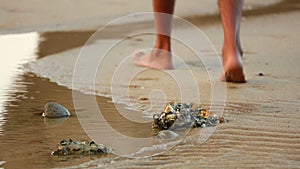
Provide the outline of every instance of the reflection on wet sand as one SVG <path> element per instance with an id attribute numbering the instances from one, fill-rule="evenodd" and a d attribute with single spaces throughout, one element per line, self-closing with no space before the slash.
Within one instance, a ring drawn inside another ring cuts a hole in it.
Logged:
<path id="1" fill-rule="evenodd" d="M 71 99 L 71 92 L 50 82 L 46 79 L 42 79 L 29 74 L 18 77 L 15 83 L 19 85 L 14 88 L 14 92 L 9 93 L 9 99 L 14 101 L 8 101 L 5 107 L 6 112 L 7 112 L 5 117 L 7 120 L 4 126 L 3 136 L 0 137 L 1 145 L 1 153 L 0 158 L 6 161 L 5 167 L 10 168 L 48 168 L 62 165 L 56 160 L 51 158 L 50 154 L 58 142 L 63 138 L 75 137 L 79 139 L 86 139 L 88 138 L 78 123 L 76 117 L 72 117 L 63 122 L 58 122 L 55 120 L 47 120 L 46 124 L 40 115 L 36 115 L 37 112 L 43 111 L 43 105 L 50 100 L 55 100 L 60 102 L 71 108 L 72 108 L 72 104 L 66 102 L 65 100 Z M 80 160 L 81 162 L 85 160 Z"/>
<path id="2" fill-rule="evenodd" d="M 5 60 L 3 60 L 0 69 L 0 80 L 1 78 L 0 87 L 0 136 L 3 131 L 2 127 L 6 121 L 5 115 L 6 111 L 4 108 L 5 101 L 8 100 L 7 93 L 12 91 L 11 86 L 14 85 L 13 81 L 15 76 L 19 73 L 18 70 L 20 63 L 31 60 L 35 58 L 35 52 L 37 47 L 39 34 L 35 32 L 30 33 L 11 35 L 0 35 L 0 44 L 1 48 L 0 52 L 0 56 L 5 57 Z"/>
<path id="3" fill-rule="evenodd" d="M 6 103 L 5 109 L 7 113 L 5 117 L 6 121 L 4 127 L 3 136 L 0 137 L 1 145 L 1 153 L 0 158 L 6 161 L 5 167 L 11 168 L 18 166 L 26 166 L 26 168 L 39 168 L 64 166 L 72 164 L 73 165 L 87 161 L 98 157 L 82 157 L 77 159 L 69 160 L 65 163 L 56 158 L 50 156 L 51 151 L 55 149 L 58 142 L 63 139 L 73 138 L 77 140 L 88 140 L 90 139 L 82 128 L 76 116 L 72 100 L 72 91 L 64 87 L 59 86 L 46 79 L 40 78 L 32 74 L 25 74 L 17 78 L 16 83 L 21 85 L 15 87 L 13 92 L 9 94 L 10 101 Z M 108 102 L 110 98 L 97 97 L 97 101 L 105 118 L 115 130 L 127 136 L 137 137 L 143 137 L 152 136 L 151 123 L 138 124 L 130 123 L 123 117 L 119 114 L 113 104 Z M 72 117 L 63 119 L 45 119 L 40 116 L 40 112 L 43 111 L 44 104 L 50 101 L 55 101 L 64 105 L 72 112 Z M 83 112 L 98 111 L 93 109 L 93 105 L 86 103 L 86 108 L 78 111 Z M 96 97 L 94 96 L 77 93 L 83 97 Z M 105 133 L 108 129 L 104 128 L 98 133 Z M 131 112 L 124 108 L 125 111 Z M 19 151 L 12 151 L 13 149 Z"/>
<path id="4" fill-rule="evenodd" d="M 5 117 L 7 121 L 4 126 L 3 136 L 0 137 L 1 145 L 1 159 L 6 161 L 5 167 L 10 168 L 18 167 L 35 168 L 45 168 L 61 166 L 79 163 L 84 161 L 88 161 L 95 157 L 84 157 L 66 162 L 60 162 L 60 160 L 50 156 L 51 151 L 55 149 L 58 142 L 63 139 L 73 138 L 80 140 L 89 140 L 89 138 L 82 129 L 76 117 L 72 102 L 72 91 L 48 81 L 50 80 L 37 77 L 31 74 L 25 74 L 17 79 L 16 83 L 22 85 L 15 88 L 13 93 L 9 95 L 12 101 L 7 102 L 5 109 L 7 113 Z M 74 114 L 73 116 L 67 119 L 44 119 L 36 113 L 43 111 L 43 105 L 49 101 L 56 101 L 68 107 Z M 99 100 L 105 102 L 108 100 Z"/>

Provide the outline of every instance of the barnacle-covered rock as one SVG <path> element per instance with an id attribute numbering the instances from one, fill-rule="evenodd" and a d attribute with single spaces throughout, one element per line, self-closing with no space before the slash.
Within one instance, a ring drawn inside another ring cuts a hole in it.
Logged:
<path id="1" fill-rule="evenodd" d="M 55 155 L 64 155 L 62 156 L 71 155 L 85 155 L 108 154 L 112 152 L 112 149 L 104 146 L 105 145 L 99 144 L 97 144 L 93 141 L 88 142 L 86 141 L 81 142 L 79 141 L 75 141 L 71 139 L 67 140 L 62 140 L 57 146 L 57 150 L 54 151 L 50 154 Z"/>
<path id="2" fill-rule="evenodd" d="M 177 128 L 198 127 L 214 126 L 218 124 L 218 123 L 225 122 L 224 118 L 219 116 L 216 114 L 208 111 L 200 106 L 194 106 L 193 104 L 179 103 L 169 102 L 162 113 L 153 115 L 153 123 L 152 128 L 158 128 L 156 129 L 166 130 L 170 128 L 171 127 Z"/>

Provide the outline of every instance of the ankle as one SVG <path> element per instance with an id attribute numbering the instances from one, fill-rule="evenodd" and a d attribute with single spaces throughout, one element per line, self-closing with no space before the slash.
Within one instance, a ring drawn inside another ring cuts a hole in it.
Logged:
<path id="1" fill-rule="evenodd" d="M 225 38 L 223 43 L 222 54 L 224 53 L 225 54 L 229 54 L 238 55 L 242 56 L 243 52 L 240 41 L 239 37 L 237 34 L 236 38 L 229 38 L 225 36 L 227 35 L 224 35 L 224 39 Z"/>
<path id="2" fill-rule="evenodd" d="M 154 47 L 156 49 L 158 49 L 166 51 L 171 52 L 171 40 L 169 36 L 163 35 L 157 35 L 157 38 L 156 43 Z"/>
<path id="3" fill-rule="evenodd" d="M 236 46 L 232 47 L 228 47 L 224 46 L 222 50 L 222 54 L 223 66 L 227 65 L 231 65 L 230 68 L 233 65 L 240 67 L 242 66 L 242 56 L 240 52 L 239 48 L 235 47 Z"/>
<path id="4" fill-rule="evenodd" d="M 238 46 L 234 45 L 229 45 L 231 46 L 225 45 L 224 45 L 222 49 L 222 57 L 227 57 L 228 55 L 239 56 L 240 54 L 240 48 L 239 50 Z"/>

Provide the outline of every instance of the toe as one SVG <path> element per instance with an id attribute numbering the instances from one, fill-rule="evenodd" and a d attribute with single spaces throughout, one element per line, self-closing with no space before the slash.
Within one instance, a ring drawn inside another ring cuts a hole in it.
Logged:
<path id="1" fill-rule="evenodd" d="M 144 54 L 143 52 L 139 51 L 137 52 L 135 52 L 132 56 L 132 58 L 135 64 L 137 65 L 141 65 L 141 59 Z"/>
<path id="2" fill-rule="evenodd" d="M 141 51 L 137 51 L 139 52 L 135 52 L 132 57 L 134 60 L 140 60 L 140 59 L 144 54 L 145 56 L 145 53 Z"/>
<path id="3" fill-rule="evenodd" d="M 222 82 L 226 82 L 225 73 L 222 73 L 220 77 L 220 81 Z"/>

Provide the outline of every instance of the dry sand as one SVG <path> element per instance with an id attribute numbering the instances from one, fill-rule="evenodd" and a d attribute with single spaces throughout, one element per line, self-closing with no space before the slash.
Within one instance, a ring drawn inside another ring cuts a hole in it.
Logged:
<path id="1" fill-rule="evenodd" d="M 199 144 L 189 143 L 180 145 L 162 155 L 144 159 L 124 159 L 104 160 L 97 160 L 80 166 L 126 167 L 197 168 L 201 167 L 228 168 L 274 167 L 279 168 L 297 168 L 300 164 L 300 113 L 300 86 L 299 65 L 300 61 L 298 44 L 300 43 L 299 32 L 300 5 L 299 1 L 287 0 L 281 1 L 270 0 L 262 2 L 245 1 L 241 34 L 245 54 L 243 59 L 248 82 L 244 84 L 227 84 L 227 89 L 224 115 L 230 123 L 219 125 L 214 133 L 205 144 Z M 16 4 L 12 2 L 3 1 L 1 8 L 1 34 L 32 31 L 40 32 L 40 42 L 38 48 L 38 59 L 28 64 L 27 69 L 54 82 L 71 88 L 75 63 L 82 46 L 95 30 L 112 19 L 129 13 L 151 11 L 150 2 L 139 1 L 128 3 L 114 1 L 114 3 L 104 2 L 102 6 L 96 6 L 97 2 L 92 1 L 88 4 L 81 2 L 73 2 L 67 13 L 62 5 L 70 4 L 70 1 L 51 2 L 48 6 L 38 1 L 31 1 L 39 8 L 34 8 L 26 1 Z M 173 74 L 188 78 L 191 69 L 196 80 L 195 84 L 199 90 L 201 103 L 209 106 L 211 99 L 211 82 L 203 65 L 191 51 L 179 41 L 174 40 L 174 54 L 180 57 L 186 64 L 188 68 L 177 59 L 175 70 L 163 72 L 156 70 L 144 70 L 132 79 L 129 86 L 129 95 L 114 98 L 116 102 L 125 102 L 128 97 L 141 110 L 147 110 L 150 104 L 142 98 L 149 98 L 156 101 L 156 108 L 160 108 L 167 100 L 180 100 L 178 87 L 168 74 Z M 112 79 L 116 66 L 121 70 L 127 68 L 129 72 L 137 72 L 141 68 L 135 67 L 129 59 L 120 64 L 123 59 L 140 48 L 150 48 L 155 38 L 151 35 L 139 35 L 124 40 L 114 46 L 106 56 L 99 68 L 95 80 L 95 91 L 97 95 L 118 96 L 111 93 Z M 210 1 L 203 1 L 203 5 L 196 1 L 185 3 L 178 1 L 177 7 L 178 15 L 193 23 L 203 31 L 212 42 L 218 52 L 222 44 L 222 28 L 217 12 L 217 7 Z M 131 33 L 142 32 L 151 32 L 153 27 L 151 19 L 134 23 L 123 23 L 114 26 L 87 46 L 90 52 L 86 60 L 98 58 L 114 40 L 118 40 Z M 87 76 L 89 69 L 83 69 L 77 78 L 82 80 L 83 84 L 75 84 L 74 88 L 86 93 L 93 93 L 93 85 Z M 116 88 L 122 91 L 128 88 L 127 84 L 117 80 Z M 204 55 L 214 55 L 211 48 L 204 46 Z M 124 79 L 132 78 L 132 74 L 120 73 Z M 155 92 L 149 95 L 153 89 L 164 91 L 165 96 Z M 189 32 L 190 30 L 180 26 L 175 30 Z M 218 63 L 209 68 L 219 72 Z M 190 83 L 183 83 L 184 88 L 193 88 Z M 195 90 L 187 91 L 190 95 L 195 96 Z M 85 65 L 96 65 L 92 62 L 84 62 Z M 111 15 L 111 8 L 117 13 Z M 195 3 L 199 4 L 200 8 L 194 7 Z M 225 83 L 218 83 L 221 87 Z M 72 104 L 71 101 L 65 104 Z"/>

